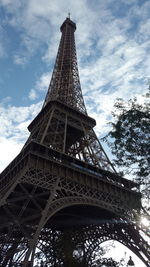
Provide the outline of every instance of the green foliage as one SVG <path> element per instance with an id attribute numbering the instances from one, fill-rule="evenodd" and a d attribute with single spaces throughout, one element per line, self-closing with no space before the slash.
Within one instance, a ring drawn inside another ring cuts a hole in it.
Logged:
<path id="1" fill-rule="evenodd" d="M 139 99 L 135 98 L 130 100 L 126 103 L 121 99 L 117 99 L 115 105 L 115 109 L 113 113 L 113 116 L 115 120 L 113 123 L 110 123 L 112 128 L 108 134 L 103 140 L 105 140 L 111 148 L 112 152 L 115 156 L 115 164 L 120 167 L 123 167 L 126 173 L 131 174 L 135 177 L 137 182 L 139 182 L 142 186 L 143 192 L 148 199 L 150 195 L 149 181 L 150 165 L 150 91 L 143 96 Z"/>

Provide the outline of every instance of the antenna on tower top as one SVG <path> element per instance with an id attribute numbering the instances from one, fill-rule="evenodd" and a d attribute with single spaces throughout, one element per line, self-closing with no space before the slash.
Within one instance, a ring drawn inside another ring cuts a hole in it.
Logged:
<path id="1" fill-rule="evenodd" d="M 72 13 L 68 12 L 68 17 L 70 20 L 70 16 L 71 14 Z"/>

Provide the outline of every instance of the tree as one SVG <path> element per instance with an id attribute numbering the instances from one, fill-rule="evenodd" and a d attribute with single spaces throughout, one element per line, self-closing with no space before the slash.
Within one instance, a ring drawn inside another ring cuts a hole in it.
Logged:
<path id="1" fill-rule="evenodd" d="M 149 179 L 150 167 L 150 89 L 146 94 L 139 98 L 130 99 L 128 102 L 123 101 L 123 99 L 118 99 L 114 105 L 115 109 L 113 113 L 114 121 L 110 123 L 112 128 L 108 134 L 103 139 L 111 148 L 112 152 L 115 157 L 114 161 L 117 166 L 122 168 L 124 174 L 130 174 L 141 186 L 142 191 L 145 200 L 149 201 L 150 197 L 150 183 Z M 147 207 L 147 211 L 149 211 L 150 207 Z"/>

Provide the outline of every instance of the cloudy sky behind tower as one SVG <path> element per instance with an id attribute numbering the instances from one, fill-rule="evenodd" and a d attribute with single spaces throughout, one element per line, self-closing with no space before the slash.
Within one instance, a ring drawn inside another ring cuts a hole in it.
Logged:
<path id="1" fill-rule="evenodd" d="M 147 83 L 150 76 L 150 0 L 144 0 L 45 0 L 0 0 L 0 171 L 18 154 L 28 136 L 27 126 L 40 110 L 43 101 L 49 84 L 54 63 L 60 38 L 60 33 L 59 28 L 66 17 L 68 12 L 71 12 L 71 19 L 77 24 L 76 39 L 76 44 L 81 85 L 87 109 L 89 114 L 97 120 L 97 134 L 102 136 L 107 133 L 108 129 L 107 123 L 111 118 L 111 113 L 115 99 L 119 97 L 126 99 L 135 96 L 139 96 L 145 92 L 148 86 Z"/>

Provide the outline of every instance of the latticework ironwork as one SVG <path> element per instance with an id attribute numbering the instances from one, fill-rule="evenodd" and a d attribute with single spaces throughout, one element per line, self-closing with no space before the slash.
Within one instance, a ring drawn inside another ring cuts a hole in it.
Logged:
<path id="1" fill-rule="evenodd" d="M 75 45 L 74 32 L 76 30 L 76 26 L 68 17 L 65 22 L 62 24 L 61 28 L 62 36 L 61 38 L 55 65 L 47 95 L 44 103 L 44 107 L 49 101 L 54 100 L 59 100 L 64 103 L 65 103 L 72 108 L 76 109 L 85 114 L 87 114 L 82 94 L 81 89 L 78 71 Z"/>
<path id="2" fill-rule="evenodd" d="M 28 128 L 31 134 L 21 152 L 0 175 L 0 258 L 1 266 L 34 266 L 34 260 L 42 257 L 39 261 L 42 266 L 64 267 L 77 266 L 92 266 L 93 255 L 103 241 L 112 239 L 117 240 L 133 251 L 146 265 L 150 266 L 148 262 L 150 255 L 147 244 L 140 234 L 140 230 L 136 224 L 134 214 L 138 213 L 141 207 L 140 196 L 137 184 L 119 176 L 105 153 L 93 129 L 95 125 L 95 120 L 88 116 L 84 105 L 78 73 L 74 37 L 75 25 L 68 17 L 61 26 L 62 35 L 53 74 L 47 95 L 42 110 L 31 123 Z"/>

